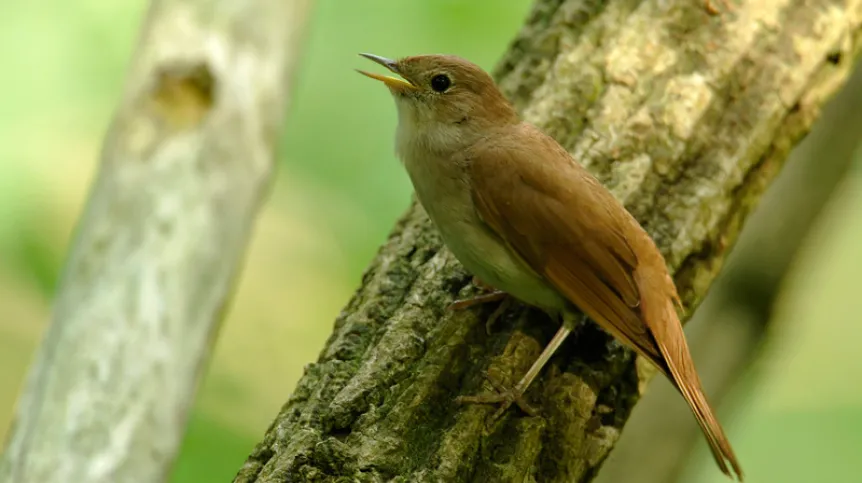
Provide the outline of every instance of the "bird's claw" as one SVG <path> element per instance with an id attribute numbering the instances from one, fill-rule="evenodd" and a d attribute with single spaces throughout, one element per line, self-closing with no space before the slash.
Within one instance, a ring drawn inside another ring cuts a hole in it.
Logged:
<path id="1" fill-rule="evenodd" d="M 500 406 L 491 418 L 491 421 L 496 421 L 514 403 L 524 412 L 530 416 L 536 416 L 539 412 L 525 401 L 523 391 L 516 388 L 507 388 L 488 377 L 488 381 L 494 388 L 497 393 L 468 396 L 460 396 L 456 399 L 456 403 L 461 404 L 499 404 Z"/>
<path id="2" fill-rule="evenodd" d="M 506 292 L 496 291 L 491 293 L 481 295 L 467 299 L 456 300 L 447 307 L 447 310 L 454 311 L 463 310 L 478 305 L 497 301 L 501 301 L 500 305 L 492 312 L 486 321 L 485 327 L 486 333 L 490 335 L 492 331 L 492 327 L 509 305 L 511 299 Z"/>
<path id="3" fill-rule="evenodd" d="M 492 312 L 486 321 L 485 327 L 486 329 L 486 334 L 490 335 L 492 332 L 492 328 L 495 323 L 510 305 L 512 299 L 509 297 L 505 297 L 495 310 Z"/>
<path id="4" fill-rule="evenodd" d="M 466 299 L 460 299 L 453 302 L 447 307 L 448 310 L 453 311 L 463 310 L 477 305 L 502 300 L 506 298 L 507 294 L 501 291 L 495 291 L 487 294 L 478 295 L 474 297 Z"/>
<path id="5" fill-rule="evenodd" d="M 491 314 L 486 322 L 486 333 L 490 335 L 492 327 L 496 321 L 508 307 L 511 300 L 507 293 L 496 289 L 486 284 L 476 277 L 473 277 L 473 284 L 491 292 L 464 299 L 460 299 L 453 302 L 446 309 L 452 311 L 464 310 L 474 306 L 492 302 L 503 301 Z"/>

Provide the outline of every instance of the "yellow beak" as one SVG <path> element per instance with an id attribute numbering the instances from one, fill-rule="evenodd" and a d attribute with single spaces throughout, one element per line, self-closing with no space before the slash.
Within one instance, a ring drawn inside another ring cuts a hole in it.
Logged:
<path id="1" fill-rule="evenodd" d="M 401 78 L 372 73 L 357 69 L 357 72 L 373 79 L 381 81 L 389 87 L 396 89 L 416 89 L 416 86 L 408 81 Z M 393 73 L 399 74 L 398 69 L 397 62 L 387 58 L 367 53 L 360 53 L 359 55 L 375 62 L 385 67 Z"/>

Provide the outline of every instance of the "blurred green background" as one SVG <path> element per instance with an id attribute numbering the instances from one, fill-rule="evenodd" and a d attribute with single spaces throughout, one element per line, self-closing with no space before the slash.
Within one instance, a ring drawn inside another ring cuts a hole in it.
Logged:
<path id="1" fill-rule="evenodd" d="M 362 50 L 388 56 L 441 52 L 457 53 L 491 69 L 528 12 L 529 0 L 481 1 L 321 0 L 314 10 L 279 159 L 278 181 L 259 221 L 236 298 L 199 395 L 173 482 L 230 481 L 301 375 L 303 365 L 315 360 L 336 316 L 359 282 L 360 275 L 400 213 L 407 207 L 411 188 L 392 152 L 395 112 L 386 90 L 351 70 L 368 64 L 355 55 Z M 2 442 L 28 364 L 47 320 L 56 277 L 95 167 L 102 138 L 119 95 L 146 2 L 139 0 L 118 2 L 47 0 L 4 5 L 0 23 L 0 106 L 0 438 Z M 862 179 L 857 175 L 843 190 L 807 246 L 783 295 L 777 316 L 782 330 L 764 362 L 763 374 L 745 408 L 725 423 L 751 482 L 854 482 L 862 472 L 862 360 L 857 354 L 862 337 L 862 300 L 856 280 L 862 261 Z M 692 482 L 726 482 L 705 455 Z"/>

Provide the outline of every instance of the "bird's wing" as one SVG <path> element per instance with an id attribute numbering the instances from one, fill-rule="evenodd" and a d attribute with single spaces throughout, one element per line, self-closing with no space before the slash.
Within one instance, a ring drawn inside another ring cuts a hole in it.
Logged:
<path id="1" fill-rule="evenodd" d="M 649 359 L 673 381 L 690 406 L 703 430 L 718 465 L 725 474 L 731 475 L 730 467 L 742 480 L 742 471 L 730 445 L 702 390 L 674 306 L 679 300 L 660 254 L 655 248 L 635 252 L 631 244 L 648 242 L 648 237 L 620 204 L 557 143 L 534 128 L 522 124 L 513 132 L 484 141 L 467 152 L 473 199 L 480 217 L 534 270 L 602 327 Z"/>
<path id="2" fill-rule="evenodd" d="M 664 363 L 652 334 L 639 315 L 640 294 L 632 273 L 639 262 L 627 238 L 627 215 L 610 193 L 551 138 L 523 123 L 510 136 L 499 136 L 476 145 L 467 152 L 473 199 L 480 217 L 531 267 L 588 316 L 616 336 L 662 367 Z"/>

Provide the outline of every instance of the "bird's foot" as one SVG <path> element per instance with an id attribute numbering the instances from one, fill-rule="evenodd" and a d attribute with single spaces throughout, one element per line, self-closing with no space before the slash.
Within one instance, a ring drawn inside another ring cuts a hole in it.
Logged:
<path id="1" fill-rule="evenodd" d="M 491 421 L 496 421 L 514 402 L 522 411 L 531 416 L 536 416 L 539 412 L 527 403 L 524 398 L 524 391 L 517 386 L 509 389 L 489 378 L 487 378 L 496 391 L 496 393 L 476 395 L 474 396 L 460 396 L 455 399 L 456 403 L 461 404 L 499 404 L 500 406 L 491 418 Z"/>
<path id="2" fill-rule="evenodd" d="M 486 321 L 485 327 L 486 329 L 486 334 L 490 335 L 492 331 L 492 327 L 499 318 L 511 304 L 513 298 L 506 296 L 494 311 L 490 315 Z"/>
<path id="3" fill-rule="evenodd" d="M 465 299 L 460 299 L 455 301 L 448 306 L 448 310 L 454 311 L 459 310 L 463 310 L 478 305 L 503 300 L 509 295 L 504 292 L 495 290 L 495 291 L 485 294 L 477 295 L 477 296 Z"/>
<path id="4" fill-rule="evenodd" d="M 470 298 L 457 300 L 448 306 L 448 310 L 454 311 L 457 310 L 462 310 L 479 305 L 492 302 L 503 301 L 491 314 L 486 322 L 486 333 L 490 334 L 493 325 L 510 304 L 511 300 L 507 293 L 497 290 L 486 284 L 476 277 L 473 277 L 473 283 L 477 286 L 491 291 L 489 293 L 483 294 Z"/>

